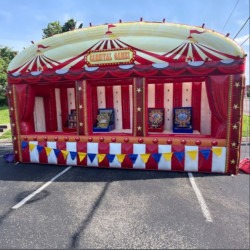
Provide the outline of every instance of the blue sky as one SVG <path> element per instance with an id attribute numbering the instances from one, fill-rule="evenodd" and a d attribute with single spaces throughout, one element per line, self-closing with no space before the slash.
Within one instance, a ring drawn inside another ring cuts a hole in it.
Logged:
<path id="1" fill-rule="evenodd" d="M 6 46 L 19 51 L 31 44 L 31 40 L 36 42 L 42 39 L 42 29 L 46 28 L 49 22 L 58 21 L 62 24 L 70 18 L 74 18 L 79 23 L 83 23 L 84 28 L 89 26 L 90 21 L 94 25 L 99 25 L 105 23 L 117 23 L 121 18 L 123 22 L 139 21 L 141 17 L 146 21 L 162 21 L 164 17 L 167 22 L 172 22 L 200 26 L 205 22 L 205 27 L 224 34 L 230 33 L 231 39 L 235 36 L 249 17 L 249 0 L 125 0 L 43 0 L 0 0 L 0 46 Z M 235 40 L 240 44 L 249 36 L 249 20 L 246 26 L 242 29 Z M 249 38 L 242 46 L 249 58 Z M 247 78 L 247 84 L 249 84 L 249 63 L 246 68 Z"/>

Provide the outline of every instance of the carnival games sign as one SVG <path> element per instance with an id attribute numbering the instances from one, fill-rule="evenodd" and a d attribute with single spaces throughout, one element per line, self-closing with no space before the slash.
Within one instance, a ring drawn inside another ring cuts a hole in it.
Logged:
<path id="1" fill-rule="evenodd" d="M 89 51 L 85 58 L 86 62 L 88 66 L 106 66 L 122 64 L 129 64 L 134 62 L 135 53 L 136 52 L 131 49 L 127 48 L 123 49 L 103 50 Z"/>

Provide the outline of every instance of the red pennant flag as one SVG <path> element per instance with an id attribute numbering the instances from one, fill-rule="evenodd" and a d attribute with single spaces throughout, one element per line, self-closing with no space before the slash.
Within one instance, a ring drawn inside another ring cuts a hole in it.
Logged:
<path id="1" fill-rule="evenodd" d="M 41 44 L 38 44 L 38 48 L 37 46 L 38 49 L 41 48 L 45 49 L 51 46 L 45 46 Z"/>
<path id="2" fill-rule="evenodd" d="M 116 27 L 116 26 L 112 24 L 108 24 L 108 28 Z"/>
<path id="3" fill-rule="evenodd" d="M 112 34 L 112 31 L 111 33 L 110 28 L 116 27 L 116 26 L 112 24 L 108 24 L 108 32 L 107 30 L 106 34 Z"/>
<path id="4" fill-rule="evenodd" d="M 200 34 L 204 33 L 204 31 L 192 30 L 190 30 L 190 35 L 193 34 Z"/>

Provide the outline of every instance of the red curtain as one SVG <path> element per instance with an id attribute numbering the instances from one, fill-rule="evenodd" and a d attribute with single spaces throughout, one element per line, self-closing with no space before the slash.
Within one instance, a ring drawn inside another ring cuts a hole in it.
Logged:
<path id="1" fill-rule="evenodd" d="M 68 114 L 68 102 L 67 89 L 65 88 L 60 88 L 60 95 L 61 105 L 61 109 L 62 121 L 63 127 L 67 127 L 68 125 L 67 126 Z"/>
<path id="2" fill-rule="evenodd" d="M 97 88 L 98 87 L 94 86 L 91 88 L 92 92 L 91 95 L 92 93 L 92 124 L 95 124 L 97 122 L 98 108 L 97 92 Z"/>
<path id="3" fill-rule="evenodd" d="M 33 110 L 34 112 L 34 92 L 33 87 L 27 84 L 23 84 L 19 85 L 16 85 L 16 89 L 17 103 L 18 107 L 16 107 L 18 110 L 18 117 L 20 124 L 20 133 L 22 134 L 26 134 L 34 131 Z"/>
<path id="4" fill-rule="evenodd" d="M 173 89 L 173 95 L 174 97 L 173 102 L 173 106 L 174 108 L 179 107 L 183 106 L 182 105 L 182 82 L 176 82 L 172 85 L 174 86 Z"/>
<path id="5" fill-rule="evenodd" d="M 191 103 L 192 108 L 193 116 L 192 114 L 193 120 L 192 119 L 193 124 L 193 129 L 196 130 L 200 131 L 201 109 L 201 89 L 202 83 L 200 82 L 193 82 L 192 85 L 192 105 Z"/>
<path id="6" fill-rule="evenodd" d="M 122 120 L 123 129 L 130 129 L 130 110 L 129 93 L 129 86 L 127 86 L 123 85 L 122 87 L 121 85 L 122 90 L 121 95 L 122 93 L 122 116 L 123 122 Z"/>
<path id="7" fill-rule="evenodd" d="M 160 108 L 164 107 L 164 85 L 162 84 L 155 84 L 155 106 L 156 108 Z"/>
<path id="8" fill-rule="evenodd" d="M 228 94 L 229 88 L 229 75 L 225 75 L 227 76 L 210 76 L 207 81 L 206 84 L 207 94 L 210 107 L 212 114 L 216 120 L 213 124 L 212 133 L 212 135 L 216 137 L 217 138 L 226 138 L 227 121 L 228 115 L 228 107 L 229 103 L 228 98 L 229 98 Z"/>
<path id="9" fill-rule="evenodd" d="M 113 86 L 105 86 L 105 94 L 106 104 L 106 108 L 112 108 L 114 107 L 113 100 Z"/>

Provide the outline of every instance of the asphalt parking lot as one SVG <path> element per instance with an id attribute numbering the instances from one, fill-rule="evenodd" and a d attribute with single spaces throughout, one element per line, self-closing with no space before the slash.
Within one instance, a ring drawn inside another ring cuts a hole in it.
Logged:
<path id="1" fill-rule="evenodd" d="M 0 248 L 5 249 L 15 248 L 20 249 L 88 249 L 121 249 L 218 249 L 249 249 L 249 186 L 250 176 L 243 173 L 233 176 L 213 174 L 184 173 L 109 169 L 101 169 L 32 164 L 20 164 L 6 163 L 2 155 L 11 151 L 11 143 L 0 142 Z M 247 157 L 249 153 L 249 145 L 242 145 L 241 158 Z M 198 198 L 196 187 L 200 193 L 203 199 Z M 23 200 L 30 196 L 30 199 Z M 192 186 L 194 181 L 196 186 Z"/>

